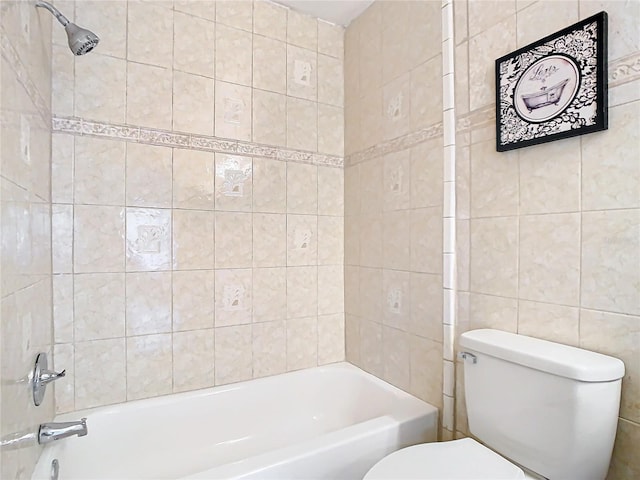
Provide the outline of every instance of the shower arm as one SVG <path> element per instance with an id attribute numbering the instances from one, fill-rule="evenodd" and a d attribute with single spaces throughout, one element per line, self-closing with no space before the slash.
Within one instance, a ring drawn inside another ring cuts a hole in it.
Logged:
<path id="1" fill-rule="evenodd" d="M 63 14 L 52 5 L 45 1 L 37 1 L 34 6 L 44 8 L 51 12 L 62 25 L 66 27 L 70 22 Z"/>

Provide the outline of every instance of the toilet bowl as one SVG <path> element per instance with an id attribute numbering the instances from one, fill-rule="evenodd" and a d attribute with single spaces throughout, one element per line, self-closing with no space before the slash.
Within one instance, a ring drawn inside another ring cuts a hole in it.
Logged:
<path id="1" fill-rule="evenodd" d="M 582 349 L 488 328 L 462 333 L 459 343 L 464 367 L 465 402 L 470 433 L 482 443 L 470 438 L 411 446 L 392 453 L 375 464 L 365 476 L 365 480 L 448 480 L 525 480 L 530 479 L 605 480 L 615 439 L 620 401 L 621 379 L 624 374 L 624 364 L 618 359 Z"/>
<path id="2" fill-rule="evenodd" d="M 362 480 L 444 480 L 448 479 L 465 480 L 532 480 L 536 478 L 473 439 L 467 438 L 453 441 L 416 445 L 399 450 L 387 456 L 371 468 Z"/>

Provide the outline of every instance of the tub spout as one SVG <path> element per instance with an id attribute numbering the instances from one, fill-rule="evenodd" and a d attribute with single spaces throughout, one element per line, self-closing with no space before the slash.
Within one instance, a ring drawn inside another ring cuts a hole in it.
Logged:
<path id="1" fill-rule="evenodd" d="M 75 435 L 79 436 L 79 437 L 87 435 L 88 431 L 86 422 L 87 418 L 83 418 L 79 421 L 54 423 L 49 423 L 41 424 L 38 433 L 38 442 L 41 444 L 46 444 L 57 440 Z"/>

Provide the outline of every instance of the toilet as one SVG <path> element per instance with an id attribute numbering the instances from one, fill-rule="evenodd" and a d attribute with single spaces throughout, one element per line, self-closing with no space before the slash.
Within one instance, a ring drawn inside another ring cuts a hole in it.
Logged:
<path id="1" fill-rule="evenodd" d="M 481 329 L 462 333 L 459 344 L 464 364 L 464 380 L 469 430 L 476 439 L 467 438 L 451 441 L 416 445 L 399 450 L 383 458 L 368 471 L 363 480 L 401 479 L 442 480 L 450 479 L 463 480 L 541 479 L 560 480 L 603 480 L 607 474 L 616 432 L 624 364 L 618 359 L 586 350 L 492 329 Z"/>

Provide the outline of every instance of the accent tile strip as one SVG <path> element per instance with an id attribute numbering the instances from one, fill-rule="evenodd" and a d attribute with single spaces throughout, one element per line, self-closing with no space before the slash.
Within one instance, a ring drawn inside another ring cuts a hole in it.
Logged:
<path id="1" fill-rule="evenodd" d="M 63 117 L 53 116 L 51 123 L 53 132 L 87 136 L 104 137 L 140 143 L 186 149 L 190 149 L 247 156 L 274 158 L 283 161 L 339 168 L 343 168 L 345 162 L 342 157 L 302 151 L 248 142 L 225 139 L 217 137 L 155 129 L 130 125 L 121 125 L 87 120 L 76 117 Z"/>

